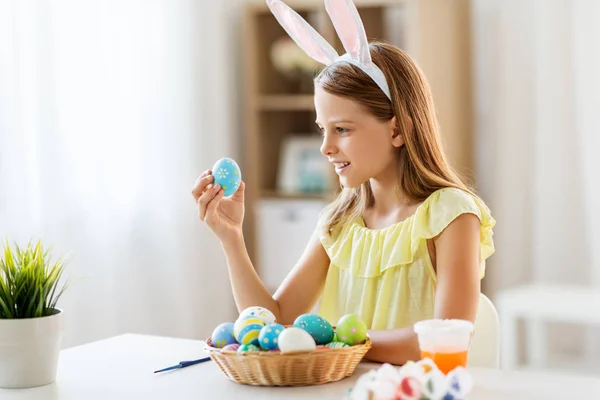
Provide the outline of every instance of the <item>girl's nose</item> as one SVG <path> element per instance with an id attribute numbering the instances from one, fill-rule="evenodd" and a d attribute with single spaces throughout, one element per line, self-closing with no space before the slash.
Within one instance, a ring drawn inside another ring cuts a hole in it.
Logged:
<path id="1" fill-rule="evenodd" d="M 323 138 L 323 142 L 320 148 L 321 153 L 326 156 L 329 156 L 336 153 L 336 148 L 330 135 L 326 134 L 324 134 Z"/>

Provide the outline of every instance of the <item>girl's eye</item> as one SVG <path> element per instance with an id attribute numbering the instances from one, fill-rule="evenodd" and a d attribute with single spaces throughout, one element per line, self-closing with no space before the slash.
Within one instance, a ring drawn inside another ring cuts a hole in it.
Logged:
<path id="1" fill-rule="evenodd" d="M 335 129 L 338 134 L 345 134 L 351 131 L 347 128 L 337 127 Z M 321 135 L 324 136 L 325 134 L 326 133 L 324 128 L 318 126 L 317 128 Z"/>

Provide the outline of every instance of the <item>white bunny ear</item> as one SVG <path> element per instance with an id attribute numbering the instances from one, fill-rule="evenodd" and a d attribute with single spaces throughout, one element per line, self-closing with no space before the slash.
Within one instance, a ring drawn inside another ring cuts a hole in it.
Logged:
<path id="1" fill-rule="evenodd" d="M 311 57 L 322 64 L 329 65 L 339 56 L 333 47 L 313 28 L 299 15 L 288 6 L 279 0 L 265 0 L 268 6 L 280 24 L 294 41 Z"/>
<path id="2" fill-rule="evenodd" d="M 357 9 L 352 0 L 325 0 L 326 10 L 345 49 L 352 58 L 365 66 L 371 65 L 372 61 L 369 50 L 367 36 L 362 22 Z"/>

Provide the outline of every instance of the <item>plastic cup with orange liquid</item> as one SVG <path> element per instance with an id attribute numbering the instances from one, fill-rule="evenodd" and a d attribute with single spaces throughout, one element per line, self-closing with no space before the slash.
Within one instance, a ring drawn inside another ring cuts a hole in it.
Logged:
<path id="1" fill-rule="evenodd" d="M 414 325 L 414 329 L 417 334 L 422 359 L 429 358 L 435 363 L 441 372 L 447 374 L 458 366 L 467 367 L 468 352 L 472 335 L 474 328 L 474 324 L 470 321 L 454 319 L 433 319 L 418 322 Z"/>

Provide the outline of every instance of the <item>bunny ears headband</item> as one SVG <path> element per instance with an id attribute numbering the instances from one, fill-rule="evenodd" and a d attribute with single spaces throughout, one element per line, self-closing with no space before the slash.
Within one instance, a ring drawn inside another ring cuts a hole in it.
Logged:
<path id="1" fill-rule="evenodd" d="M 372 62 L 365 30 L 356 7 L 351 0 L 325 0 L 326 10 L 330 17 L 337 33 L 347 53 L 340 57 L 336 51 L 327 41 L 298 14 L 280 0 L 265 0 L 268 6 L 280 24 L 294 41 L 313 59 L 327 66 L 340 61 L 346 61 L 358 67 L 370 77 L 381 89 L 391 101 L 390 91 L 384 73 Z"/>

